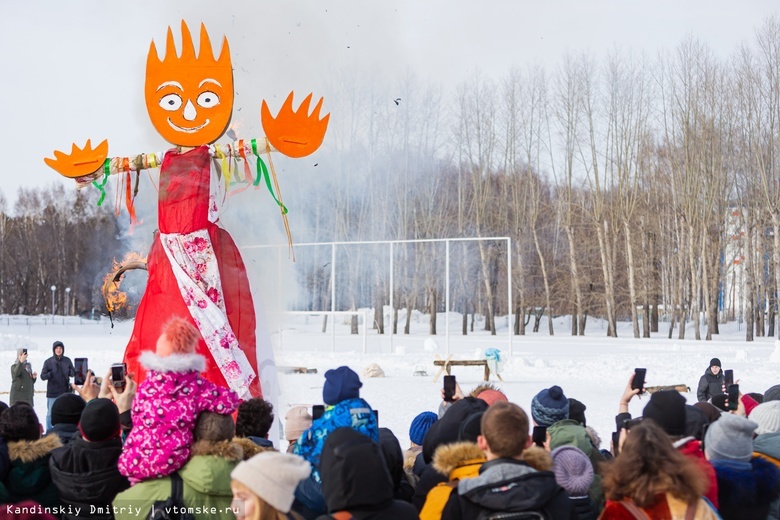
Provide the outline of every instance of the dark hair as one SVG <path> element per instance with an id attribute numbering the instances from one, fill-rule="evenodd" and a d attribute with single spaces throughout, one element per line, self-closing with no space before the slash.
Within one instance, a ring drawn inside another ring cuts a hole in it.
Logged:
<path id="1" fill-rule="evenodd" d="M 508 402 L 496 402 L 485 411 L 481 420 L 481 434 L 486 440 L 491 452 L 498 457 L 509 458 L 518 458 L 528 445 L 528 438 L 529 422 L 527 414 L 516 404 Z"/>
<path id="2" fill-rule="evenodd" d="M 32 406 L 25 402 L 17 402 L 0 414 L 0 435 L 10 442 L 25 440 L 32 441 L 39 439 L 41 434 L 39 420 Z"/>
<path id="3" fill-rule="evenodd" d="M 273 409 L 273 405 L 259 397 L 242 402 L 239 406 L 236 418 L 236 437 L 246 437 L 253 436 L 263 438 L 267 436 L 274 419 Z"/>
<path id="4" fill-rule="evenodd" d="M 688 502 L 695 500 L 703 495 L 708 485 L 707 477 L 696 461 L 688 458 L 675 449 L 668 435 L 652 421 L 643 421 L 630 430 L 619 455 L 614 460 L 604 464 L 605 472 L 603 479 L 603 489 L 607 500 L 619 501 L 625 498 L 631 498 L 641 509 L 652 504 L 656 495 L 667 492 L 679 499 Z"/>

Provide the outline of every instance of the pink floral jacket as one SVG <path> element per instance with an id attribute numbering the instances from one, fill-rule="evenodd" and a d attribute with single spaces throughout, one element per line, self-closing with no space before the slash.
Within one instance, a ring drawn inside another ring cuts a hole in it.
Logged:
<path id="1" fill-rule="evenodd" d="M 118 464 L 119 472 L 128 478 L 132 484 L 145 480 L 167 476 L 179 469 L 188 461 L 193 443 L 193 432 L 199 414 L 205 410 L 221 414 L 232 414 L 241 402 L 236 393 L 205 380 L 200 374 L 205 368 L 205 360 L 200 354 L 177 354 L 161 357 L 150 351 L 144 351 L 139 358 L 140 363 L 149 371 L 145 380 L 139 387 L 131 409 L 133 427 L 125 442 Z"/>

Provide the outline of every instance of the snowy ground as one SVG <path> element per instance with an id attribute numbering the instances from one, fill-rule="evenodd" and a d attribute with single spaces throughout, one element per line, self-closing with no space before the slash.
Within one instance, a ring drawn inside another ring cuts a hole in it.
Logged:
<path id="1" fill-rule="evenodd" d="M 567 395 L 587 404 L 586 418 L 608 444 L 619 397 L 634 367 L 647 367 L 647 385 L 687 384 L 692 390 L 687 395 L 688 402 L 695 402 L 696 385 L 710 358 L 719 356 L 725 368 L 732 368 L 743 392 L 762 392 L 780 381 L 780 347 L 776 347 L 772 338 L 758 338 L 752 343 L 744 342 L 744 330 L 738 332 L 736 324 L 721 326 L 723 333 L 712 342 L 666 339 L 667 324 L 661 324 L 662 331 L 649 340 L 630 339 L 630 324 L 621 324 L 618 339 L 605 338 L 603 325 L 591 317 L 588 322 L 588 335 L 582 339 L 569 336 L 569 317 L 555 318 L 556 336 L 548 337 L 546 323 L 539 329 L 546 332 L 513 338 L 513 355 L 510 356 L 505 318 L 495 338 L 482 331 L 460 337 L 460 315 L 450 315 L 450 351 L 456 359 L 474 359 L 485 348 L 498 347 L 507 358 L 502 371 L 504 382 L 497 384 L 511 399 L 529 412 L 532 396 L 542 389 L 558 383 Z M 350 335 L 345 318 L 337 318 L 335 338 L 330 329 L 322 334 L 322 317 L 297 315 L 287 317 L 279 344 L 278 326 L 272 334 L 281 392 L 276 408 L 280 418 L 291 405 L 320 403 L 324 371 L 345 363 L 361 375 L 369 364 L 378 363 L 385 372 L 386 378 L 363 378 L 362 396 L 380 413 L 380 424 L 393 430 L 405 448 L 408 443 L 408 427 L 412 418 L 421 411 L 438 409 L 441 380 L 433 384 L 435 354 L 446 357 L 444 315 L 439 320 L 439 336 L 427 336 L 427 317 L 415 316 L 412 321 L 412 336 L 393 336 L 392 350 L 390 336 L 380 336 L 369 329 L 365 337 Z M 18 347 L 27 347 L 34 370 L 39 371 L 55 340 L 63 340 L 68 357 L 88 357 L 90 365 L 99 375 L 104 375 L 112 363 L 120 361 L 133 322 L 118 323 L 112 329 L 107 319 L 98 322 L 58 317 L 53 325 L 46 317 L 0 316 L 0 366 L 11 367 Z M 454 367 L 453 372 L 465 392 L 482 381 L 483 367 Z M 46 413 L 45 382 L 39 381 L 36 385 L 35 407 L 42 421 Z M 0 399 L 7 401 L 10 387 L 10 369 L 0 370 Z M 316 367 L 318 374 L 286 374 L 280 367 Z M 646 401 L 635 401 L 630 409 L 633 414 L 640 415 Z M 427 372 L 426 376 L 413 375 L 420 370 Z"/>

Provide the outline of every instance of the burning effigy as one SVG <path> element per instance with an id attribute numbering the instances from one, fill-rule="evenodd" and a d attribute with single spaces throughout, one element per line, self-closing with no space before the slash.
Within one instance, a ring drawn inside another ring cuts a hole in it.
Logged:
<path id="1" fill-rule="evenodd" d="M 217 384 L 229 387 L 243 397 L 262 396 L 256 345 L 256 314 L 245 265 L 231 235 L 217 223 L 229 192 L 264 185 L 278 205 L 291 248 L 293 243 L 271 154 L 272 150 L 294 158 L 307 156 L 321 147 L 330 115 L 320 116 L 322 97 L 309 115 L 311 93 L 295 111 L 292 91 L 275 118 L 264 100 L 261 105 L 261 119 L 266 137 L 234 140 L 230 143 L 216 143 L 228 129 L 233 110 L 233 71 L 227 37 L 223 38 L 221 52 L 215 57 L 206 27 L 201 23 L 199 49 L 197 53 L 187 24 L 181 21 L 182 45 L 180 55 L 177 51 L 172 30 L 169 26 L 164 58 L 160 58 L 154 40 L 148 52 L 144 90 L 148 115 L 156 130 L 173 148 L 161 153 L 145 153 L 123 157 L 109 157 L 107 139 L 94 148 L 89 139 L 82 148 L 74 143 L 69 154 L 58 151 L 44 162 L 63 176 L 74 179 L 79 187 L 95 186 L 101 193 L 99 204 L 103 202 L 109 177 L 117 176 L 117 196 L 123 198 L 132 223 L 136 220 L 134 201 L 141 171 L 159 167 L 158 210 L 158 230 L 146 259 L 148 283 L 137 309 L 135 323 L 123 357 L 129 373 L 134 373 L 139 384 L 146 374 L 137 359 L 143 350 L 153 350 L 164 324 L 174 317 L 184 317 L 198 328 L 201 337 L 196 351 L 207 359 L 204 377 Z"/>

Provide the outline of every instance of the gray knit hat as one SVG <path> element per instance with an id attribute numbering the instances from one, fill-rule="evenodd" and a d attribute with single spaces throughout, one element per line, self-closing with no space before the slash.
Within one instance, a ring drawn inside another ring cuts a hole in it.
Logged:
<path id="1" fill-rule="evenodd" d="M 764 392 L 764 402 L 772 401 L 776 400 L 780 400 L 780 384 L 771 387 Z"/>
<path id="2" fill-rule="evenodd" d="M 566 445 L 554 449 L 551 453 L 551 457 L 553 461 L 553 470 L 556 482 L 572 497 L 580 497 L 588 495 L 588 491 L 594 479 L 594 469 L 587 455 L 581 450 L 574 446 Z"/>
<path id="3" fill-rule="evenodd" d="M 729 413 L 723 413 L 719 420 L 710 425 L 705 436 L 705 453 L 709 460 L 727 460 L 747 462 L 751 460 L 753 452 L 753 434 L 758 427 L 756 423 L 743 417 Z"/>
<path id="4" fill-rule="evenodd" d="M 271 451 L 267 451 L 258 454 L 247 461 L 240 462 L 231 473 L 231 477 L 241 483 L 273 507 L 283 513 L 288 513 L 294 500 L 294 492 L 299 482 L 310 475 L 311 467 L 309 463 L 299 456 Z"/>

